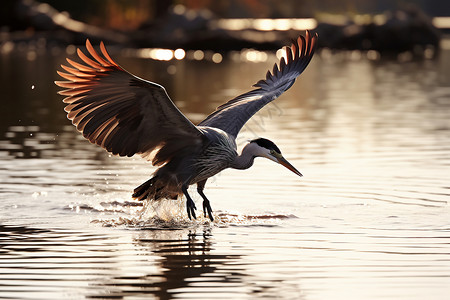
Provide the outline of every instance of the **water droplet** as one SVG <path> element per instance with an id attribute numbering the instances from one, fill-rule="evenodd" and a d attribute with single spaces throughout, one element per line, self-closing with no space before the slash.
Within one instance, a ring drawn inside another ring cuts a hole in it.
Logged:
<path id="1" fill-rule="evenodd" d="M 212 61 L 215 63 L 219 63 L 222 62 L 223 57 L 222 56 L 220 53 L 214 53 L 212 57 Z"/>
<path id="2" fill-rule="evenodd" d="M 170 65 L 167 69 L 167 73 L 171 75 L 174 75 L 176 72 L 176 66 L 172 65 Z"/>
<path id="3" fill-rule="evenodd" d="M 178 60 L 184 59 L 186 54 L 185 51 L 185 50 L 179 48 L 174 51 L 174 57 Z"/>

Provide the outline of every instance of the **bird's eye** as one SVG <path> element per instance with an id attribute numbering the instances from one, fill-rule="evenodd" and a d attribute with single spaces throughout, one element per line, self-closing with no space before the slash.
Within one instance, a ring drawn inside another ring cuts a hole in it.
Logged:
<path id="1" fill-rule="evenodd" d="M 272 149 L 271 151 L 270 149 L 270 154 L 275 157 L 278 158 L 282 155 L 281 154 L 277 152 L 278 151 Z"/>
<path id="2" fill-rule="evenodd" d="M 271 149 L 273 150 L 270 150 L 270 155 L 274 156 L 276 158 L 280 158 L 282 157 L 281 153 L 279 153 L 275 150 Z"/>

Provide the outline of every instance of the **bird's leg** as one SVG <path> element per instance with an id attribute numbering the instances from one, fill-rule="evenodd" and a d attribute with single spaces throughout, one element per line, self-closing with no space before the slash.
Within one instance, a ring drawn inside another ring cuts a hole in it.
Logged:
<path id="1" fill-rule="evenodd" d="M 207 180 L 204 180 L 197 183 L 197 190 L 203 199 L 203 207 L 204 215 L 206 218 L 206 213 L 208 213 L 208 215 L 211 221 L 214 221 L 214 219 L 212 215 L 212 210 L 210 205 L 210 201 L 208 200 L 206 196 L 203 192 L 205 185 Z"/>
<path id="2" fill-rule="evenodd" d="M 196 217 L 195 213 L 196 207 L 194 202 L 190 196 L 187 191 L 187 185 L 182 185 L 182 191 L 183 193 L 186 197 L 186 206 L 189 219 L 191 220 L 191 214 L 193 218 L 196 219 Z"/>

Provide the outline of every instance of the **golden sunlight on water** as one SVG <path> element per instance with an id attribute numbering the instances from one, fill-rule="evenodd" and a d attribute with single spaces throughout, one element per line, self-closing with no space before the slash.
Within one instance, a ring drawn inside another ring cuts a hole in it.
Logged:
<path id="1" fill-rule="evenodd" d="M 449 199 L 450 149 L 449 145 L 450 93 L 449 52 L 444 50 L 436 60 L 401 62 L 344 53 L 318 55 L 290 91 L 258 114 L 246 125 L 238 140 L 240 146 L 257 136 L 269 138 L 279 146 L 285 157 L 306 176 L 300 178 L 267 160 L 258 159 L 252 168 L 245 171 L 227 170 L 208 181 L 205 192 L 211 200 L 216 221 L 212 223 L 202 216 L 200 196 L 195 196 L 199 217 L 197 221 L 188 221 L 183 203 L 172 201 L 144 205 L 131 200 L 131 191 L 150 176 L 154 169 L 139 157 L 127 158 L 112 157 L 83 139 L 65 118 L 61 101 L 52 83 L 63 57 L 39 55 L 31 62 L 23 58 L 27 53 L 13 52 L 1 56 L 1 85 L 7 104 L 2 99 L 0 114 L 0 208 L 0 299 L 82 299 L 202 298 L 359 299 L 447 299 L 450 285 L 450 218 Z M 213 63 L 213 53 L 170 51 L 171 61 L 124 51 L 128 57 L 113 53 L 124 68 L 140 76 L 163 84 L 180 109 L 196 123 L 218 105 L 242 92 L 262 77 L 276 59 L 274 54 L 246 51 L 221 57 L 221 63 Z"/>
<path id="2" fill-rule="evenodd" d="M 290 18 L 270 19 L 266 18 L 256 19 L 245 19 L 233 18 L 231 19 L 221 19 L 214 22 L 212 26 L 227 30 L 238 31 L 242 30 L 251 29 L 265 31 L 269 31 L 278 30 L 282 31 L 287 30 L 294 30 L 298 31 L 303 30 L 311 30 L 317 27 L 317 21 L 313 18 Z"/>

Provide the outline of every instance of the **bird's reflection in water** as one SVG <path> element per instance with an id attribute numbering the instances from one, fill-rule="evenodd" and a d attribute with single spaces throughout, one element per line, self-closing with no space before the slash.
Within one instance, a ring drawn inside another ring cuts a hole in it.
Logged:
<path id="1" fill-rule="evenodd" d="M 140 231 L 134 242 L 138 252 L 142 251 L 144 255 L 158 258 L 155 260 L 156 268 L 151 268 L 145 275 L 137 276 L 131 276 L 123 275 L 111 278 L 102 283 L 102 294 L 92 295 L 88 298 L 101 298 L 105 297 L 118 299 L 126 296 L 153 295 L 162 299 L 169 299 L 184 292 L 199 293 L 199 299 L 208 292 L 242 282 L 244 274 L 238 265 L 241 255 L 226 255 L 214 253 L 214 241 L 210 228 L 198 229 L 183 229 L 167 230 L 153 229 Z M 195 284 L 201 281 L 201 286 L 195 287 Z M 146 272 L 144 265 L 142 272 Z"/>

